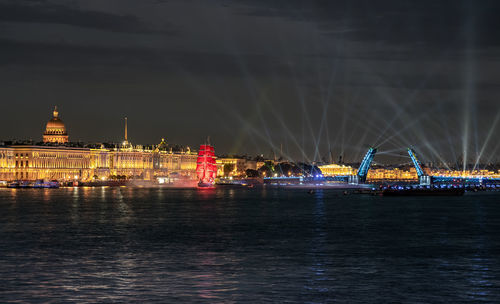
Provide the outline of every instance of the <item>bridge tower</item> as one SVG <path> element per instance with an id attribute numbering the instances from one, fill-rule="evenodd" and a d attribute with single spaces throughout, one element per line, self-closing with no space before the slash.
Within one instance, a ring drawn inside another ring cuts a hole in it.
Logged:
<path id="1" fill-rule="evenodd" d="M 362 183 L 366 182 L 366 180 L 369 169 L 377 150 L 376 148 L 369 148 L 362 161 L 356 175 L 352 176 L 349 177 L 348 182 L 351 184 L 355 184 Z"/>

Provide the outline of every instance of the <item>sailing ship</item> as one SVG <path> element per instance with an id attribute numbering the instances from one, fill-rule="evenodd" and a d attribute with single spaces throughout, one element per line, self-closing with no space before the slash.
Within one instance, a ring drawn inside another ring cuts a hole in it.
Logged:
<path id="1" fill-rule="evenodd" d="M 213 188 L 217 171 L 217 168 L 215 158 L 214 147 L 208 144 L 201 145 L 198 153 L 197 164 L 196 172 L 199 179 L 198 186 L 200 188 Z"/>

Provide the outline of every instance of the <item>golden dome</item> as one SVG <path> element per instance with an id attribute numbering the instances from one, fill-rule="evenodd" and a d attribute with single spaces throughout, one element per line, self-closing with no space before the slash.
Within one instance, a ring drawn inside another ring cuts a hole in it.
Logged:
<path id="1" fill-rule="evenodd" d="M 64 124 L 62 120 L 58 116 L 59 114 L 57 110 L 57 105 L 53 112 L 53 118 L 47 122 L 45 131 L 43 135 L 43 141 L 45 142 L 60 143 L 64 143 L 68 142 L 68 135 Z"/>

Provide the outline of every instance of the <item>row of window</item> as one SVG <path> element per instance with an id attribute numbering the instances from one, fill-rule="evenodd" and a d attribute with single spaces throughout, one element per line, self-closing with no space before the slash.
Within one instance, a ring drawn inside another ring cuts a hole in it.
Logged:
<path id="1" fill-rule="evenodd" d="M 88 155 L 82 154 L 76 154 L 56 153 L 34 153 L 35 158 L 36 157 L 43 158 L 48 158 L 73 159 L 77 159 L 88 158 Z"/>
<path id="2" fill-rule="evenodd" d="M 15 166 L 17 167 L 15 168 L 19 167 L 28 167 L 29 165 L 29 161 L 24 161 L 26 162 L 20 161 L 20 166 L 19 165 L 19 161 L 16 160 Z"/>
<path id="3" fill-rule="evenodd" d="M 64 162 L 57 162 L 37 161 L 39 162 L 35 162 L 35 167 L 38 168 L 88 168 L 88 164 L 86 163 Z M 29 161 L 20 161 L 16 160 L 15 165 L 16 168 L 28 167 L 29 165 Z"/>
<path id="4" fill-rule="evenodd" d="M 59 130 L 49 130 L 44 134 L 47 135 L 65 135 L 66 133 L 65 131 Z"/>
<path id="5" fill-rule="evenodd" d="M 58 154 L 52 153 L 35 153 L 37 152 L 33 153 L 34 157 L 49 158 L 61 158 L 80 159 L 84 158 L 88 155 L 78 154 L 65 154 L 56 153 Z M 20 157 L 21 158 L 25 157 L 29 157 L 29 153 L 16 153 L 15 156 L 16 158 Z M 8 155 L 5 153 L 0 153 L 0 158 L 4 158 Z"/>
<path id="6" fill-rule="evenodd" d="M 162 163 L 178 162 L 182 162 L 192 160 L 181 157 L 171 156 L 163 156 L 158 159 L 157 157 L 145 157 L 141 155 L 118 155 L 116 162 L 138 162 L 149 163 L 153 161 L 156 163 L 159 161 Z M 80 153 L 73 153 L 69 154 L 63 153 L 55 153 L 33 152 L 33 157 L 37 159 L 39 158 L 60 159 L 81 159 L 90 158 L 88 154 Z M 31 155 L 28 153 L 15 153 L 16 158 L 27 158 Z M 5 159 L 10 156 L 6 153 L 0 153 L 0 159 Z M 111 157 L 109 161 L 114 161 Z"/>

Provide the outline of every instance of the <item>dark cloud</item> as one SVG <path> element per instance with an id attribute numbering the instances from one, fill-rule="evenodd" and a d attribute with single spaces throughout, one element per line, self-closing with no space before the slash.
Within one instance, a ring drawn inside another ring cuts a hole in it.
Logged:
<path id="1" fill-rule="evenodd" d="M 96 11 L 82 10 L 75 7 L 59 4 L 53 4 L 46 1 L 29 1 L 4 1 L 0 2 L 0 22 L 39 23 L 45 23 L 66 25 L 110 31 L 115 32 L 142 33 L 151 33 L 174 34 L 174 30 L 170 28 L 157 29 L 149 27 L 135 16 L 129 15 L 120 15 Z"/>
<path id="2" fill-rule="evenodd" d="M 36 66 L 56 68 L 63 68 L 67 70 L 92 67 L 107 70 L 118 68 L 148 70 L 152 72 L 177 73 L 193 74 L 199 77 L 241 77 L 243 70 L 256 77 L 265 77 L 271 70 L 275 76 L 288 74 L 289 70 L 286 63 L 277 58 L 256 54 L 245 56 L 244 68 L 234 55 L 226 53 L 161 50 L 151 48 L 80 46 L 67 43 L 56 43 L 24 42 L 5 39 L 0 39 L 0 47 L 2 51 L 2 57 L 0 57 L 0 66 Z M 77 80 L 82 78 L 74 75 Z"/>
<path id="3" fill-rule="evenodd" d="M 497 29 L 500 25 L 500 20 L 497 16 L 500 6 L 500 2 L 487 0 L 478 2 L 445 0 L 441 1 L 426 0 L 418 1 L 405 0 L 397 1 L 341 1 L 315 0 L 311 1 L 291 0 L 260 1 L 239 0 L 244 5 L 235 7 L 238 13 L 250 16 L 273 17 L 282 17 L 296 21 L 318 23 L 324 34 L 355 41 L 374 41 L 394 44 L 440 46 L 458 47 L 472 43 L 476 46 L 500 46 Z"/>

